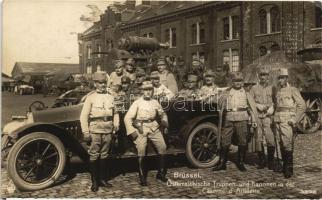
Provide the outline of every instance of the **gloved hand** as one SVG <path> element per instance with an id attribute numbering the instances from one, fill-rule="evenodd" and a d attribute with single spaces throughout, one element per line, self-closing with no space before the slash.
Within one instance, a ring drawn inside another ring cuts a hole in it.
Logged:
<path id="1" fill-rule="evenodd" d="M 264 111 L 268 109 L 268 106 L 261 104 L 257 104 L 256 106 L 259 111 Z"/>
<path id="2" fill-rule="evenodd" d="M 288 122 L 289 125 L 293 127 L 295 127 L 296 121 L 292 119 L 291 118 Z"/>
<path id="3" fill-rule="evenodd" d="M 138 133 L 136 131 L 130 134 L 130 135 L 132 138 L 134 142 L 138 137 Z"/>
<path id="4" fill-rule="evenodd" d="M 168 128 L 165 127 L 163 130 L 163 134 L 167 135 L 168 133 Z"/>

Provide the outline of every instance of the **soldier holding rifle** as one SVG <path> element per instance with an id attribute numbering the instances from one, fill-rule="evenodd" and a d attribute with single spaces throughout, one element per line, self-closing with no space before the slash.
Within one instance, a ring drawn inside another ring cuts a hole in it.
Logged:
<path id="1" fill-rule="evenodd" d="M 272 92 L 273 92 L 273 87 L 269 83 L 269 70 L 264 68 L 259 69 L 259 83 L 251 88 L 250 93 L 253 97 L 255 101 L 259 119 L 258 126 L 255 137 L 256 139 L 256 149 L 258 156 L 259 160 L 257 169 L 263 169 L 266 165 L 266 159 L 264 151 L 264 140 L 266 141 L 267 147 L 267 165 L 268 169 L 277 171 L 281 171 L 281 167 L 278 161 L 274 166 L 274 156 L 276 147 L 275 142 L 275 137 L 271 128 L 272 122 L 271 118 L 274 112 Z"/>
<path id="2" fill-rule="evenodd" d="M 125 125 L 127 130 L 127 134 L 132 136 L 138 152 L 139 175 L 140 181 L 140 186 L 147 186 L 146 173 L 144 169 L 144 158 L 146 154 L 147 139 L 150 139 L 155 146 L 159 155 L 159 167 L 158 172 L 156 178 L 164 182 L 168 181 L 167 180 L 166 175 L 167 170 L 165 164 L 166 143 L 165 142 L 161 131 L 162 129 L 167 133 L 168 123 L 168 119 L 166 114 L 161 106 L 157 100 L 152 99 L 153 91 L 153 87 L 151 81 L 146 81 L 142 83 L 143 96 L 138 99 L 132 104 L 127 113 L 124 119 Z M 161 124 L 157 123 L 157 119 L 160 119 Z"/>
<path id="3" fill-rule="evenodd" d="M 288 82 L 288 71 L 285 67 L 279 70 L 278 81 L 278 85 L 276 91 L 274 95 L 275 112 L 274 117 L 274 121 L 276 126 L 276 130 L 280 137 L 282 157 L 283 161 L 283 172 L 285 178 L 290 178 L 293 174 L 293 144 L 294 140 L 293 138 L 294 134 L 293 132 L 293 128 L 296 127 L 296 123 L 299 122 L 305 111 L 305 102 L 302 97 L 298 89 L 289 85 Z"/>
<path id="4" fill-rule="evenodd" d="M 247 171 L 244 165 L 247 147 L 247 143 L 248 127 L 249 119 L 251 119 L 252 128 L 257 126 L 257 113 L 255 104 L 254 100 L 251 95 L 247 94 L 243 87 L 243 76 L 240 72 L 236 72 L 232 74 L 232 78 L 233 86 L 226 91 L 221 98 L 225 98 L 226 103 L 223 124 L 223 131 L 220 137 L 221 144 L 220 153 L 220 161 L 218 165 L 212 171 L 226 170 L 226 163 L 228 159 L 228 154 L 234 132 L 236 133 L 238 144 L 238 159 L 237 166 L 240 171 Z"/>

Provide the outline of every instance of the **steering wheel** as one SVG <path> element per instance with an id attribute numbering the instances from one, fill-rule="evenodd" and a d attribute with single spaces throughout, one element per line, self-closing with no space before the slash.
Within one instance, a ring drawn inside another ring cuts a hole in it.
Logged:
<path id="1" fill-rule="evenodd" d="M 29 112 L 37 111 L 42 110 L 44 110 L 46 108 L 44 103 L 40 101 L 34 101 L 29 107 Z"/>

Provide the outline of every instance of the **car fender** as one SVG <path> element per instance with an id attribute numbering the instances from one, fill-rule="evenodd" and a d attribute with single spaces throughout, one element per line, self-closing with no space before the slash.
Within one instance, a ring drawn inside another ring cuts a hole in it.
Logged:
<path id="1" fill-rule="evenodd" d="M 37 122 L 39 123 L 35 123 L 27 124 L 10 133 L 9 132 L 9 136 L 16 140 L 28 134 L 35 132 L 46 132 L 54 135 L 60 139 L 64 145 L 64 146 L 68 148 L 74 153 L 80 157 L 85 162 L 89 160 L 89 155 L 86 149 L 82 146 L 80 142 L 68 133 L 66 130 L 59 126 L 55 124 L 43 123 Z"/>
<path id="2" fill-rule="evenodd" d="M 214 114 L 210 114 L 206 115 L 195 117 L 191 119 L 186 121 L 185 125 L 180 129 L 179 133 L 183 136 L 184 142 L 185 145 L 188 139 L 189 135 L 194 128 L 198 125 L 204 122 L 210 122 L 215 124 L 216 125 L 218 124 L 217 119 L 218 119 L 218 115 Z"/>

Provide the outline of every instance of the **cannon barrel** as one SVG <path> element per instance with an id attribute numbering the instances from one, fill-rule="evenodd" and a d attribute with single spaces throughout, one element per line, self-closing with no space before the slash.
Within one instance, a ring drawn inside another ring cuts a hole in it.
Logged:
<path id="1" fill-rule="evenodd" d="M 124 50 L 131 51 L 141 51 L 143 50 L 156 51 L 162 48 L 167 48 L 170 46 L 167 44 L 159 43 L 159 41 L 155 38 L 150 38 L 134 36 L 128 36 L 130 37 L 122 38 L 120 39 L 118 43 L 119 48 Z"/>

